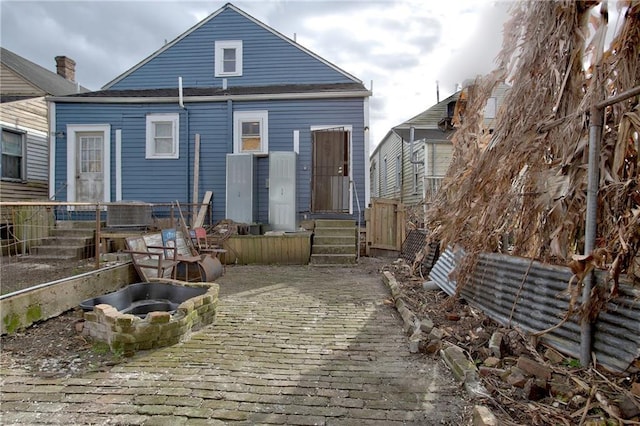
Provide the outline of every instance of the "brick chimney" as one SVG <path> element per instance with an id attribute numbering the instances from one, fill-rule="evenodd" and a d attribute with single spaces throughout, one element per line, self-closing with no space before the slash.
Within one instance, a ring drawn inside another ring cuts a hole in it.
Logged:
<path id="1" fill-rule="evenodd" d="M 72 82 L 75 82 L 75 66 L 76 64 L 74 60 L 65 56 L 57 56 L 55 57 L 57 69 L 57 74 Z"/>

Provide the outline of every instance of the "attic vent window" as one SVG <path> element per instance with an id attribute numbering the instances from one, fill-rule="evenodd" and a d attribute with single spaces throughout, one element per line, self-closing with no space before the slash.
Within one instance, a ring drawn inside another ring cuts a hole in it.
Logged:
<path id="1" fill-rule="evenodd" d="M 227 41 L 215 41 L 215 54 L 214 58 L 215 62 L 215 77 L 225 77 L 242 76 L 242 60 L 243 56 L 242 51 L 242 40 L 231 40 Z"/>

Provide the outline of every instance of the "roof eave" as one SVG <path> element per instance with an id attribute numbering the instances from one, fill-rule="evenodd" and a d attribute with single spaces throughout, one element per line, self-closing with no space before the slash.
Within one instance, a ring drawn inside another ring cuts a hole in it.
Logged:
<path id="1" fill-rule="evenodd" d="M 364 98 L 372 96 L 372 92 L 367 90 L 365 91 L 321 92 L 299 93 L 261 94 L 237 95 L 203 96 L 189 96 L 183 97 L 183 103 L 221 102 L 225 102 L 229 100 L 235 101 L 278 100 L 305 99 L 358 98 Z M 180 98 L 176 96 L 166 97 L 62 97 L 50 96 L 47 100 L 60 103 L 178 103 Z"/>

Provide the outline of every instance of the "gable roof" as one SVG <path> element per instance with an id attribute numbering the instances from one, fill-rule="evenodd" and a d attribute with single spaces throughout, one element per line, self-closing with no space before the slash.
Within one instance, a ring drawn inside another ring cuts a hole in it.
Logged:
<path id="1" fill-rule="evenodd" d="M 47 94 L 59 96 L 76 93 L 79 91 L 87 91 L 87 89 L 75 83 L 68 80 L 54 72 L 50 71 L 45 68 L 14 53 L 5 48 L 0 47 L 0 62 L 34 86 L 40 89 Z"/>
<path id="2" fill-rule="evenodd" d="M 343 70 L 337 66 L 300 45 L 271 27 L 263 23 L 230 3 L 227 3 L 209 16 L 196 24 L 180 35 L 122 74 L 104 85 L 101 89 L 106 90 L 122 80 L 155 58 L 207 23 L 226 10 L 232 10 L 295 47 L 304 52 L 355 82 L 362 83 L 359 79 Z"/>
<path id="3" fill-rule="evenodd" d="M 461 92 L 457 92 L 417 115 L 402 123 L 392 129 L 401 136 L 406 141 L 410 141 L 410 129 L 414 127 L 414 140 L 427 139 L 448 139 L 448 136 L 451 132 L 448 126 L 444 126 L 444 131 L 441 122 L 448 117 L 448 105 L 452 102 L 456 103 Z"/>

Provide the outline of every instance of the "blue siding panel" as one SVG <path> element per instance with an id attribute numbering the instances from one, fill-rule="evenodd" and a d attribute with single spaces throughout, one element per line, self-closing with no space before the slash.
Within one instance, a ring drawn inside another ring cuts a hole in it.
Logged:
<path id="1" fill-rule="evenodd" d="M 110 87 L 110 89 L 131 89 L 174 88 L 178 86 L 178 76 L 183 77 L 183 87 L 222 87 L 222 79 L 214 77 L 214 44 L 216 40 L 243 40 L 243 75 L 239 77 L 227 77 L 228 87 L 249 86 L 259 86 L 283 84 L 340 83 L 355 81 L 297 47 L 294 42 L 289 42 L 260 26 L 233 10 L 226 9 L 170 47 Z"/>
<path id="2" fill-rule="evenodd" d="M 301 215 L 309 212 L 311 201 L 311 126 L 352 126 L 352 178 L 356 184 L 360 199 L 364 200 L 365 167 L 363 99 L 265 101 L 201 103 L 187 104 L 185 110 L 174 104 L 85 104 L 59 103 L 56 107 L 56 131 L 66 132 L 66 124 L 111 124 L 111 200 L 115 199 L 115 129 L 122 129 L 122 199 L 159 203 L 178 201 L 185 204 L 191 202 L 193 171 L 195 134 L 201 134 L 200 158 L 199 201 L 206 191 L 213 191 L 213 221 L 225 219 L 226 154 L 232 151 L 233 141 L 231 120 L 232 111 L 269 110 L 269 151 L 293 151 L 293 131 L 298 129 L 300 136 L 300 149 L 297 168 L 298 208 Z M 145 160 L 145 137 L 146 117 L 147 113 L 180 113 L 180 144 L 179 158 L 170 160 Z M 259 157 L 257 179 L 258 221 L 268 223 L 268 157 Z M 58 200 L 66 200 L 66 137 L 57 137 L 56 144 L 55 186 Z"/>

